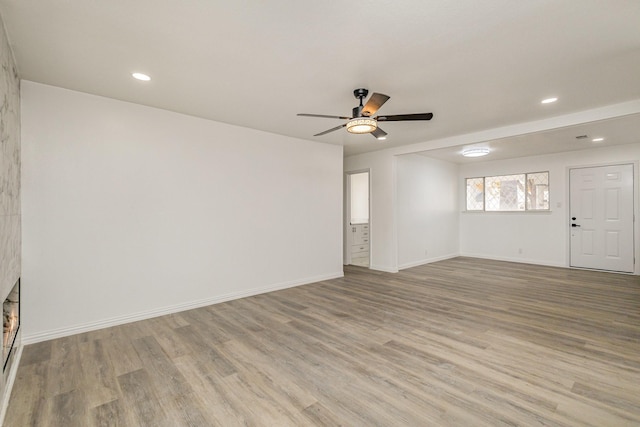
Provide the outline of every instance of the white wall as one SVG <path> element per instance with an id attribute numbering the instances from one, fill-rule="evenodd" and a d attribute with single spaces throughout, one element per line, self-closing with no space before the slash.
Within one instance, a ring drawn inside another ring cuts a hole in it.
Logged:
<path id="1" fill-rule="evenodd" d="M 568 254 L 569 243 L 568 236 L 569 213 L 568 208 L 568 167 L 589 166 L 620 162 L 632 162 L 640 160 L 640 143 L 577 151 L 566 153 L 497 161 L 478 162 L 461 166 L 458 180 L 461 211 L 465 206 L 465 198 L 464 178 L 471 177 L 542 171 L 550 171 L 550 213 L 460 213 L 460 251 L 461 255 L 566 267 L 569 265 Z M 636 247 L 640 242 L 640 227 L 636 226 Z M 636 214 L 638 195 L 638 172 L 636 168 Z"/>
<path id="2" fill-rule="evenodd" d="M 342 148 L 261 132 L 49 86 L 23 81 L 22 94 L 23 192 L 23 230 L 24 339 L 29 342 L 223 300 L 342 275 Z"/>
<path id="3" fill-rule="evenodd" d="M 457 256 L 459 249 L 459 214 L 460 210 L 458 202 L 458 165 L 414 154 L 397 156 L 397 215 L 398 261 L 400 269 Z"/>
<path id="4" fill-rule="evenodd" d="M 345 172 L 349 172 L 370 169 L 371 197 L 370 227 L 371 231 L 370 247 L 371 255 L 371 268 L 377 270 L 395 272 L 400 268 L 404 268 L 454 256 L 458 253 L 459 240 L 458 235 L 459 208 L 458 203 L 458 169 L 456 165 L 417 155 L 394 156 L 385 150 L 345 158 Z M 433 197 L 440 197 L 441 203 L 438 207 L 429 201 Z"/>
<path id="5" fill-rule="evenodd" d="M 370 245 L 371 261 L 370 268 L 383 271 L 397 272 L 397 254 L 395 220 L 395 157 L 383 152 L 373 152 L 355 156 L 344 158 L 344 173 L 370 169 L 371 198 L 370 203 Z M 345 224 L 349 220 L 345 218 Z"/>

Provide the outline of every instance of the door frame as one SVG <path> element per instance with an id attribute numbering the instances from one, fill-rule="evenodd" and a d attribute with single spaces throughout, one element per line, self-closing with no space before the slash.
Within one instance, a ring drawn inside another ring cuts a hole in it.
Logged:
<path id="1" fill-rule="evenodd" d="M 371 195 L 372 197 L 371 184 L 371 168 L 366 168 L 348 171 L 345 171 L 344 188 L 344 211 L 343 224 L 343 265 L 351 265 L 351 254 L 350 247 L 351 245 L 350 236 L 351 198 L 351 175 L 362 173 L 368 173 L 368 184 L 369 224 L 369 269 L 371 268 L 372 252 L 372 237 L 373 221 Z"/>
<path id="2" fill-rule="evenodd" d="M 633 172 L 633 214 L 634 216 L 632 225 L 633 229 L 633 236 L 634 264 L 633 273 L 615 272 L 610 272 L 616 274 L 627 274 L 640 275 L 640 228 L 637 223 L 637 219 L 640 218 L 640 162 L 636 160 L 623 160 L 593 164 L 571 165 L 566 167 L 565 176 L 565 206 L 563 219 L 564 223 L 566 240 L 566 267 L 576 269 L 585 269 L 587 268 L 571 267 L 571 227 L 569 226 L 570 212 L 571 189 L 570 184 L 570 170 L 577 169 L 601 167 L 627 165 L 632 165 Z M 595 270 L 598 271 L 608 272 L 608 270 Z"/>

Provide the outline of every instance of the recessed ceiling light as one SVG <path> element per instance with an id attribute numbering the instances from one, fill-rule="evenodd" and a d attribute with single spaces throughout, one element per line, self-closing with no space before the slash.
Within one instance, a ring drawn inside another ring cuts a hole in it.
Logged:
<path id="1" fill-rule="evenodd" d="M 559 99 L 556 97 L 550 97 L 552 98 L 548 98 L 541 101 L 542 104 L 547 104 L 556 102 Z"/>
<path id="2" fill-rule="evenodd" d="M 136 73 L 132 73 L 132 77 L 133 77 L 138 80 L 145 81 L 149 81 L 151 80 L 150 76 L 147 75 L 142 73 L 134 72 Z"/>
<path id="3" fill-rule="evenodd" d="M 599 142 L 604 141 L 604 138 L 600 137 L 592 139 L 592 142 Z"/>
<path id="4" fill-rule="evenodd" d="M 386 140 L 386 136 L 381 136 L 376 138 L 379 140 Z"/>
<path id="5" fill-rule="evenodd" d="M 486 147 L 475 147 L 477 148 L 472 148 L 466 149 L 462 151 L 462 155 L 466 157 L 479 157 L 487 155 L 490 153 L 490 149 Z"/>

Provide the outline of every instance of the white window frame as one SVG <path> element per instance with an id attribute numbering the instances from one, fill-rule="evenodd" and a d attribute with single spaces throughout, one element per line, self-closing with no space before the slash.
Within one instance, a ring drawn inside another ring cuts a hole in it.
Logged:
<path id="1" fill-rule="evenodd" d="M 525 172 L 497 175 L 481 176 L 467 177 L 464 182 L 465 196 L 465 212 L 476 213 L 524 213 L 547 212 L 551 210 L 550 171 L 535 171 L 533 172 Z M 523 210 L 486 210 L 486 182 L 487 178 L 493 178 L 505 176 L 513 176 L 515 175 L 524 175 L 525 191 L 525 206 Z M 547 174 L 548 202 L 548 207 L 545 209 L 530 209 L 528 201 L 526 191 L 529 175 L 534 175 L 536 174 Z M 468 209 L 468 180 L 483 179 L 482 204 L 482 209 Z"/>

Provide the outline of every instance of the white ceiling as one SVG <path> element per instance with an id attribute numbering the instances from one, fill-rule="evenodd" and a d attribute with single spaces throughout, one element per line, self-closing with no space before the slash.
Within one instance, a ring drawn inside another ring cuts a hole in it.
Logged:
<path id="1" fill-rule="evenodd" d="M 402 0 L 341 1 L 259 0 L 210 1 L 202 0 L 0 0 L 0 9 L 22 78 L 293 137 L 344 145 L 346 155 L 417 143 L 640 99 L 640 1 L 636 0 Z M 385 114 L 433 112 L 435 116 L 431 122 L 384 123 L 383 127 L 390 137 L 382 144 L 369 135 L 350 135 L 343 129 L 321 137 L 311 135 L 340 124 L 340 120 L 299 117 L 295 113 L 348 115 L 357 102 L 351 92 L 360 86 L 392 97 L 379 112 Z M 129 76 L 134 70 L 151 75 L 151 82 L 140 83 Z M 551 96 L 560 97 L 556 104 L 541 105 L 539 100 Z"/>
<path id="2" fill-rule="evenodd" d="M 480 142 L 425 151 L 416 153 L 438 159 L 460 164 L 507 159 L 573 151 L 609 146 L 620 145 L 640 142 L 640 114 L 633 114 L 613 119 L 589 122 L 581 125 L 569 126 L 557 129 Z M 485 147 L 490 149 L 490 153 L 486 156 L 475 158 L 464 157 L 462 153 L 466 148 Z M 603 138 L 603 141 L 592 141 L 598 138 Z M 579 136 L 586 136 L 586 138 L 576 138 Z"/>

